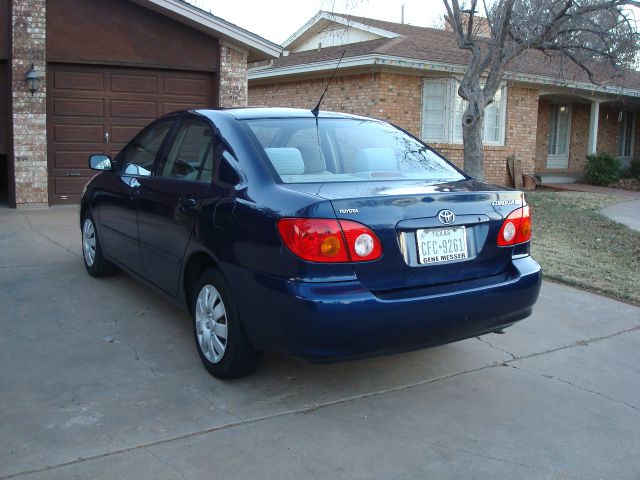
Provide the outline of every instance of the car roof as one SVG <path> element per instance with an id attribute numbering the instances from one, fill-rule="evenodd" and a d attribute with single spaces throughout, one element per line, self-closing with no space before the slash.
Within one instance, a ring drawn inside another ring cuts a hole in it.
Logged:
<path id="1" fill-rule="evenodd" d="M 310 109 L 289 108 L 279 107 L 246 107 L 242 108 L 218 109 L 200 109 L 191 111 L 209 117 L 222 114 L 230 116 L 238 120 L 259 119 L 284 118 L 315 118 Z M 370 118 L 344 113 L 321 110 L 318 115 L 319 118 L 339 118 L 364 120 Z"/>

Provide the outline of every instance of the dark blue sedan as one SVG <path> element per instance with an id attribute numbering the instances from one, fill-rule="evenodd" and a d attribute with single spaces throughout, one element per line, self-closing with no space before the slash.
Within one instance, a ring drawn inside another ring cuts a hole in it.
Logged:
<path id="1" fill-rule="evenodd" d="M 101 154 L 90 157 L 90 168 L 103 171 L 87 185 L 81 204 L 83 258 L 89 275 L 97 277 L 122 269 L 188 309 L 193 317 L 193 329 L 199 356 L 209 372 L 219 378 L 241 377 L 256 369 L 264 349 L 311 361 L 333 361 L 423 348 L 498 331 L 530 315 L 540 289 L 541 267 L 530 257 L 531 215 L 522 192 L 474 181 L 425 144 L 389 123 L 351 115 L 323 112 L 317 116 L 305 109 L 249 109 L 184 111 L 165 116 L 149 125 L 113 159 Z"/>

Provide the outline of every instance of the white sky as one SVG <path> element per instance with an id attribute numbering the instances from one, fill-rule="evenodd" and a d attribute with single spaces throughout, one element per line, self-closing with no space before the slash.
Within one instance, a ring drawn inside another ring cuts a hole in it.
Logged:
<path id="1" fill-rule="evenodd" d="M 277 0 L 273 1 L 261 0 L 188 0 L 192 4 L 209 11 L 213 14 L 276 43 L 280 44 L 304 24 L 320 10 L 324 10 L 361 16 L 400 23 L 401 5 L 405 4 L 405 23 L 421 26 L 433 26 L 444 13 L 444 8 L 441 0 Z"/>

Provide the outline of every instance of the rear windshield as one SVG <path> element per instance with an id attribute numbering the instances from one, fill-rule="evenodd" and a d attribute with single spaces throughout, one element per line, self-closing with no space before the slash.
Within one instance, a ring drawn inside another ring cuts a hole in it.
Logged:
<path id="1" fill-rule="evenodd" d="M 262 148 L 273 169 L 284 183 L 321 183 L 367 181 L 383 181 L 409 179 L 438 183 L 457 181 L 465 179 L 453 166 L 422 143 L 394 127 L 385 123 L 370 120 L 348 119 L 318 119 L 317 126 L 314 118 L 262 119 L 245 121 L 257 145 Z"/>

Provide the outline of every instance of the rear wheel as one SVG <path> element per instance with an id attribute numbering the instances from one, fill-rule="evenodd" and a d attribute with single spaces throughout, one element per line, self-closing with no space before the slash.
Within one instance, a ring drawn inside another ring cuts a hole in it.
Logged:
<path id="1" fill-rule="evenodd" d="M 219 271 L 212 269 L 204 272 L 197 282 L 194 290 L 192 304 L 194 337 L 199 355 L 206 369 L 214 376 L 221 379 L 228 379 L 241 377 L 251 373 L 258 367 L 261 357 L 261 353 L 253 349 L 249 344 L 223 278 Z"/>
<path id="2" fill-rule="evenodd" d="M 91 213 L 87 212 L 84 217 L 82 227 L 82 246 L 84 263 L 88 273 L 94 277 L 101 277 L 106 276 L 115 272 L 116 268 L 113 264 L 105 259 L 103 255 L 101 246 L 96 229 L 95 222 Z"/>

